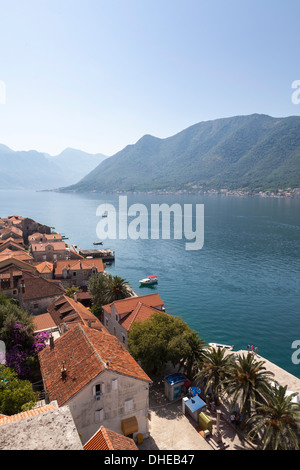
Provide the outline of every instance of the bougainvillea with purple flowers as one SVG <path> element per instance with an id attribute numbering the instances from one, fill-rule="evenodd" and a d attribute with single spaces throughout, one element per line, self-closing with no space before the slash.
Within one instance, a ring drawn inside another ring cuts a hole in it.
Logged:
<path id="1" fill-rule="evenodd" d="M 41 332 L 34 334 L 31 333 L 27 326 L 22 324 L 19 320 L 5 325 L 5 329 L 4 334 L 6 346 L 6 365 L 9 367 L 14 369 L 20 378 L 27 378 L 31 370 L 28 364 L 28 359 L 31 357 L 36 357 L 39 352 L 45 347 L 46 343 L 49 338 L 49 334 L 45 332 Z"/>

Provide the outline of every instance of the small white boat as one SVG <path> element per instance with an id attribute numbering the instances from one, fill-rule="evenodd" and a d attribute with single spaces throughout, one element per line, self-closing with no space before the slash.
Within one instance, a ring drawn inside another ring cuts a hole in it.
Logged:
<path id="1" fill-rule="evenodd" d="M 141 283 L 139 284 L 146 285 L 150 285 L 154 284 L 158 282 L 157 275 L 149 275 L 148 277 L 143 279 L 139 281 Z"/>
<path id="2" fill-rule="evenodd" d="M 92 243 L 94 244 L 92 245 L 103 245 L 103 241 L 96 241 Z"/>
<path id="3" fill-rule="evenodd" d="M 229 345 L 222 344 L 218 343 L 209 343 L 209 346 L 215 348 L 222 348 L 230 350 L 233 350 L 233 346 Z"/>

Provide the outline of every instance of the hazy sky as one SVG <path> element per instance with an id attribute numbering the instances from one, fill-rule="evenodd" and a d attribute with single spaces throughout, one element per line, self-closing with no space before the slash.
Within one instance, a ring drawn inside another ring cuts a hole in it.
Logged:
<path id="1" fill-rule="evenodd" d="M 243 114 L 262 113 L 280 117 L 300 114 L 300 106 L 292 103 L 292 82 L 300 79 L 300 0 L 0 0 L 0 99 L 0 142 L 16 150 L 34 149 L 55 155 L 68 146 L 94 153 L 113 154 L 147 134 L 165 138 L 201 121 Z"/>

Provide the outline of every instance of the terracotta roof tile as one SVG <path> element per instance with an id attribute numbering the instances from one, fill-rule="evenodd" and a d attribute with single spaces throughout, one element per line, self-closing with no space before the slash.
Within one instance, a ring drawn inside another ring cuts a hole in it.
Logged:
<path id="1" fill-rule="evenodd" d="M 117 311 L 120 315 L 132 312 L 136 307 L 139 302 L 140 302 L 147 306 L 156 308 L 163 306 L 164 303 L 158 293 L 154 293 L 156 294 L 151 294 L 143 296 L 135 296 L 120 300 L 114 302 L 110 304 L 104 305 L 103 308 L 109 313 L 111 313 L 111 307 L 113 304 Z"/>
<path id="2" fill-rule="evenodd" d="M 120 324 L 128 331 L 129 331 L 133 322 L 140 321 L 144 321 L 149 320 L 154 313 L 157 313 L 157 309 L 147 306 L 140 302 L 138 302 L 134 310 L 120 320 Z"/>
<path id="3" fill-rule="evenodd" d="M 141 368 L 117 338 L 111 335 L 104 329 L 100 330 L 78 324 L 71 328 L 54 342 L 54 348 L 52 349 L 48 346 L 39 353 L 39 360 L 44 384 L 50 400 L 57 400 L 59 406 L 65 403 L 72 397 L 81 390 L 91 381 L 105 370 L 111 370 L 117 373 L 148 382 L 152 381 Z M 64 363 L 66 374 L 62 379 L 61 370 Z"/>
<path id="4" fill-rule="evenodd" d="M 46 313 L 34 316 L 34 320 L 35 332 L 40 331 L 42 331 L 53 328 L 56 328 L 57 326 L 49 313 L 48 312 Z"/>
<path id="5" fill-rule="evenodd" d="M 33 242 L 36 240 L 38 240 L 38 242 L 43 239 L 47 240 L 48 241 L 61 241 L 62 239 L 62 235 L 57 233 L 58 234 L 52 234 L 54 233 L 49 234 L 36 232 L 36 233 L 29 235 L 28 240 Z"/>
<path id="6" fill-rule="evenodd" d="M 90 439 L 87 443 L 83 446 L 84 450 L 138 450 L 137 446 L 132 439 L 117 433 L 102 426 Z"/>
<path id="7" fill-rule="evenodd" d="M 52 263 L 51 263 L 47 261 L 40 263 L 35 265 L 36 268 L 39 273 L 44 274 L 48 274 L 52 273 L 54 268 Z"/>
<path id="8" fill-rule="evenodd" d="M 0 239 L 0 249 L 1 251 L 5 249 L 7 247 L 13 247 L 18 250 L 22 250 L 25 251 L 23 238 L 17 239 L 16 239 L 9 237 L 11 238 L 4 239 Z"/>
<path id="9" fill-rule="evenodd" d="M 62 251 L 66 250 L 66 246 L 65 242 L 61 241 L 57 241 L 57 242 L 33 243 L 31 246 L 32 253 L 33 252 L 44 252 L 48 246 L 52 247 L 54 251 Z"/>
<path id="10" fill-rule="evenodd" d="M 60 295 L 65 292 L 64 288 L 58 284 L 50 280 L 46 279 L 41 276 L 37 276 L 23 270 L 23 275 L 22 280 L 25 285 L 25 291 L 21 293 L 23 300 L 27 300 L 36 299 L 44 297 L 50 297 Z"/>
<path id="11" fill-rule="evenodd" d="M 95 327 L 104 328 L 100 321 L 95 316 L 89 309 L 84 306 L 79 302 L 65 295 L 63 295 L 54 302 L 48 306 L 48 311 L 56 325 L 59 325 L 63 323 L 67 323 L 70 321 L 82 322 L 80 323 L 88 325 L 90 324 Z"/>
<path id="12" fill-rule="evenodd" d="M 4 249 L 6 250 L 0 251 L 0 261 L 3 260 L 5 260 L 11 258 L 18 259 L 22 261 L 29 262 L 33 261 L 33 259 L 29 254 L 24 251 L 20 250 L 17 251 L 9 249 Z"/>
<path id="13" fill-rule="evenodd" d="M 63 261 L 57 261 L 55 271 L 55 275 L 62 275 L 64 270 L 78 271 L 83 270 L 91 270 L 94 268 L 99 272 L 103 272 L 104 270 L 103 263 L 102 259 L 86 259 L 82 258 L 84 259 L 79 259 Z"/>

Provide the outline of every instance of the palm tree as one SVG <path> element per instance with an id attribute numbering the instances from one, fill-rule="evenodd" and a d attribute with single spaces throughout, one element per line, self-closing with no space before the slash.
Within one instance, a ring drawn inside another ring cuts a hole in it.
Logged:
<path id="1" fill-rule="evenodd" d="M 112 302 L 132 296 L 132 292 L 129 285 L 127 281 L 119 276 L 108 275 L 105 283 L 103 295 L 104 299 L 107 304 Z"/>
<path id="2" fill-rule="evenodd" d="M 299 450 L 300 446 L 300 405 L 292 402 L 292 398 L 297 394 L 286 395 L 287 386 L 284 387 L 280 386 L 277 388 L 275 387 L 271 393 L 267 402 L 261 403 L 257 403 L 256 413 L 248 419 L 248 424 L 253 424 L 253 427 L 249 433 L 249 437 L 258 436 L 261 438 L 261 448 L 264 450 Z"/>
<path id="3" fill-rule="evenodd" d="M 232 408 L 237 402 L 240 406 L 240 411 L 242 416 L 241 427 L 245 425 L 247 417 L 249 417 L 252 409 L 258 402 L 262 402 L 265 397 L 268 397 L 271 389 L 271 384 L 270 380 L 273 374 L 265 369 L 263 361 L 256 361 L 255 356 L 250 354 L 239 356 L 236 360 L 231 363 L 228 375 L 224 383 L 227 395 L 228 395 L 232 402 Z"/>
<path id="4" fill-rule="evenodd" d="M 221 348 L 215 348 L 211 349 L 207 349 L 203 352 L 201 362 L 198 364 L 199 368 L 198 372 L 195 377 L 195 380 L 204 380 L 206 384 L 204 391 L 206 394 L 210 386 L 213 394 L 220 395 L 222 391 L 222 384 L 226 377 L 232 361 L 232 354 L 228 354 L 226 350 Z"/>
<path id="5" fill-rule="evenodd" d="M 182 357 L 179 363 L 179 370 L 183 370 L 187 377 L 190 378 L 194 375 L 194 370 L 197 370 L 198 365 L 203 359 L 206 346 L 205 340 L 199 338 L 197 333 L 193 331 L 187 331 L 185 335 L 184 334 L 182 338 L 186 346 L 182 350 Z"/>

